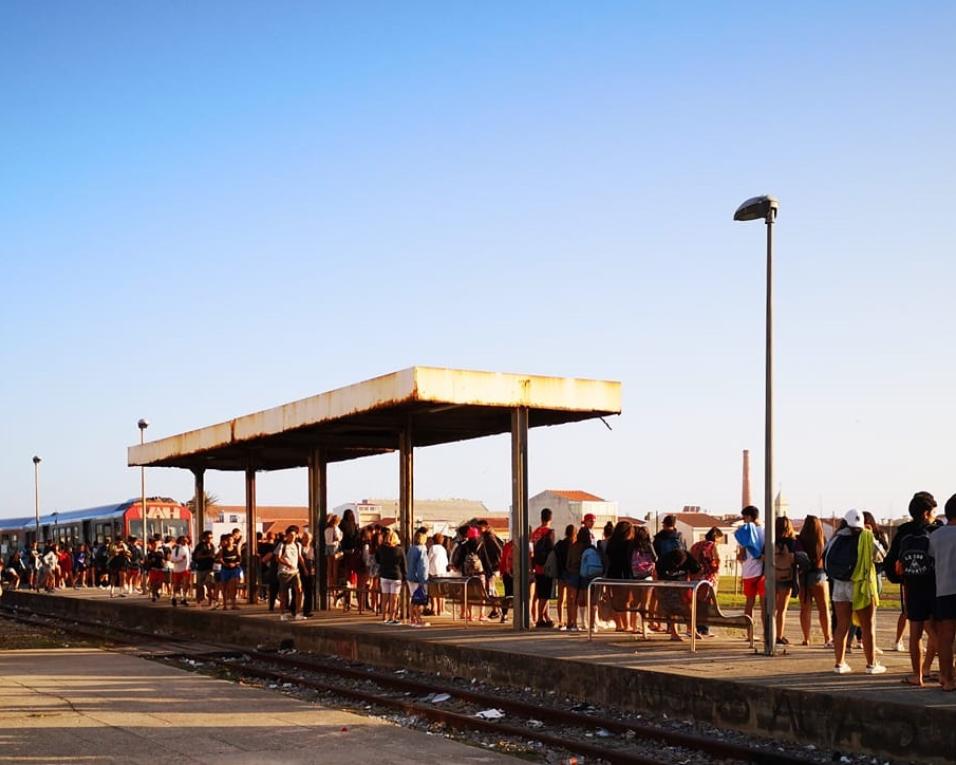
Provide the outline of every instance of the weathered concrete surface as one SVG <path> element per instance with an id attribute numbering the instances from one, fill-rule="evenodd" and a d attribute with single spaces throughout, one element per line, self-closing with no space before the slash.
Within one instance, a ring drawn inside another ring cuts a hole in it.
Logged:
<path id="1" fill-rule="evenodd" d="M 696 657 L 664 640 L 636 641 L 629 636 L 602 633 L 590 644 L 584 637 L 552 632 L 517 635 L 505 626 L 479 625 L 468 629 L 446 620 L 432 620 L 437 625 L 428 631 L 386 626 L 372 619 L 336 612 L 302 623 L 282 622 L 259 607 L 228 613 L 154 606 L 139 599 L 109 602 L 98 593 L 54 597 L 21 593 L 5 595 L 5 604 L 17 601 L 30 608 L 91 619 L 190 635 L 197 639 L 249 645 L 273 645 L 291 636 L 300 650 L 339 655 L 384 666 L 403 666 L 488 680 L 495 683 L 547 688 L 600 703 L 694 718 L 730 728 L 822 746 L 860 750 L 901 759 L 952 763 L 956 745 L 956 696 L 933 689 L 914 689 L 900 684 L 908 663 L 907 655 L 888 652 L 881 658 L 891 671 L 881 676 L 865 676 L 862 657 L 857 651 L 848 659 L 858 672 L 843 677 L 832 674 L 833 653 L 820 647 L 790 647 L 789 654 L 772 659 L 751 653 L 739 636 L 727 636 L 703 642 Z M 880 644 L 888 648 L 893 619 L 885 618 Z"/>
<path id="2" fill-rule="evenodd" d="M 135 657 L 85 648 L 0 652 L 0 763 L 125 763 L 144 761 L 241 765 L 374 762 L 383 764 L 419 760 L 423 750 L 437 762 L 495 765 L 516 762 L 512 758 L 392 725 L 384 721 L 312 705 L 280 694 L 194 674 Z"/>

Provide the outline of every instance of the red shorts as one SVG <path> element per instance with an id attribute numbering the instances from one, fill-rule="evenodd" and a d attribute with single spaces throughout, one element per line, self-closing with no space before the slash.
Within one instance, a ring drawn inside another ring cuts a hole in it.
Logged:
<path id="1" fill-rule="evenodd" d="M 765 576 L 758 576 L 760 577 L 746 578 L 742 579 L 743 587 L 743 592 L 746 598 L 764 597 L 765 593 Z"/>
<path id="2" fill-rule="evenodd" d="M 157 586 L 162 585 L 165 581 L 165 572 L 162 570 L 150 569 L 148 575 L 148 581 L 151 586 Z"/>
<path id="3" fill-rule="evenodd" d="M 190 572 L 189 570 L 181 572 L 172 572 L 172 584 L 176 587 L 188 587 L 190 583 Z"/>

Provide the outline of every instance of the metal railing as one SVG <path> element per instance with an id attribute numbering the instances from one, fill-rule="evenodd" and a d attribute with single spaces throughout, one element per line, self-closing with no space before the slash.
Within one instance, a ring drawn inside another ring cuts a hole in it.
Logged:
<path id="1" fill-rule="evenodd" d="M 597 585 L 603 587 L 625 587 L 633 589 L 645 589 L 652 590 L 659 588 L 684 590 L 692 592 L 690 604 L 690 636 L 691 652 L 696 653 L 697 627 L 697 614 L 698 592 L 704 586 L 710 588 L 712 596 L 717 597 L 712 584 L 706 579 L 691 581 L 674 581 L 646 579 L 642 580 L 636 580 L 610 579 L 602 577 L 598 577 L 590 581 L 587 588 L 586 600 L 588 629 L 588 641 L 592 639 L 593 632 L 592 601 L 592 588 Z M 642 613 L 642 623 L 646 617 Z M 663 618 L 667 618 L 667 614 L 663 614 Z"/>

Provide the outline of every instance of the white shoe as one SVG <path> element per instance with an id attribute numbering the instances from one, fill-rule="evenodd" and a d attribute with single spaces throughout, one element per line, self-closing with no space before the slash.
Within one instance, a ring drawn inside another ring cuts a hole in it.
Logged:
<path id="1" fill-rule="evenodd" d="M 282 621 L 286 621 L 290 620 L 291 616 L 288 613 L 284 613 L 280 615 L 280 620 Z"/>
<path id="2" fill-rule="evenodd" d="M 901 640 L 896 643 L 895 647 L 895 651 L 902 653 L 908 652 L 908 648 L 903 644 L 905 643 Z"/>
<path id="3" fill-rule="evenodd" d="M 306 618 L 303 614 L 296 614 L 293 618 L 293 620 L 298 621 L 306 620 L 307 616 Z"/>
<path id="4" fill-rule="evenodd" d="M 837 674 L 845 674 L 850 673 L 854 670 L 844 661 L 843 663 L 834 667 L 833 672 Z"/>
<path id="5" fill-rule="evenodd" d="M 865 670 L 865 674 L 882 674 L 886 672 L 887 668 L 883 665 L 877 663 L 872 665 L 868 665 Z"/>

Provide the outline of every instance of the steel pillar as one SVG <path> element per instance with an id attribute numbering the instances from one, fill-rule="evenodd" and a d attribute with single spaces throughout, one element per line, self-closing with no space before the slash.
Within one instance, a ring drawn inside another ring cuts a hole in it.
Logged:
<path id="1" fill-rule="evenodd" d="M 764 618 L 765 655 L 771 656 L 775 655 L 776 633 L 774 614 L 776 586 L 775 577 L 775 512 L 773 504 L 774 444 L 773 411 L 773 271 L 772 267 L 774 214 L 772 210 L 766 219 L 767 242 L 766 273 L 765 406 L 765 470 L 764 487 L 765 549 L 764 557 L 765 595 L 763 602 Z"/>
<path id="2" fill-rule="evenodd" d="M 401 539 L 406 555 L 412 543 L 414 512 L 414 446 L 412 418 L 409 416 L 399 438 L 399 525 Z M 403 590 L 402 603 L 403 614 L 407 617 L 410 612 L 408 590 Z"/>
<path id="3" fill-rule="evenodd" d="M 529 414 L 527 407 L 518 407 L 512 410 L 511 443 L 512 459 L 511 463 L 512 481 L 511 535 L 516 552 L 513 567 L 514 585 L 513 628 L 516 632 L 530 630 L 529 573 L 529 538 L 530 534 L 528 498 L 528 466 L 527 457 Z"/>
<path id="4" fill-rule="evenodd" d="M 195 479 L 195 484 L 194 495 L 195 499 L 194 510 L 194 526 L 195 532 L 192 538 L 195 545 L 198 542 L 204 530 L 205 524 L 205 516 L 206 508 L 204 482 L 204 468 L 192 468 Z"/>
<path id="5" fill-rule="evenodd" d="M 248 467 L 245 472 L 246 537 L 244 562 L 245 568 L 248 604 L 253 604 L 257 603 L 258 574 L 257 567 L 258 558 L 255 541 L 256 527 L 256 476 L 254 468 Z"/>
<path id="6" fill-rule="evenodd" d="M 317 581 L 314 591 L 317 602 L 313 604 L 313 608 L 328 610 L 327 556 L 325 552 L 325 530 L 328 512 L 327 487 L 327 454 L 324 448 L 316 448 L 311 451 L 309 462 L 309 521 L 316 557 L 316 571 Z"/>

